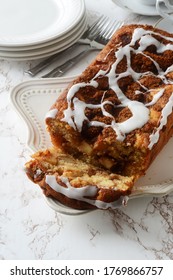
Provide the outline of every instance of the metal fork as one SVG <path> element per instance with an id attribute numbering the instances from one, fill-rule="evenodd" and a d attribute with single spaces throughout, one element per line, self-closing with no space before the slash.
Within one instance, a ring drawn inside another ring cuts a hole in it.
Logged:
<path id="1" fill-rule="evenodd" d="M 120 28 L 124 23 L 125 22 L 118 21 L 116 20 L 112 21 L 108 20 L 106 24 L 104 26 L 101 31 L 95 39 L 95 41 L 103 45 L 106 45 L 112 36 L 114 32 Z"/>
<path id="2" fill-rule="evenodd" d="M 91 41 L 89 46 L 83 51 L 78 54 L 71 59 L 67 60 L 66 62 L 61 65 L 58 66 L 43 76 L 41 77 L 43 78 L 56 77 L 60 77 L 69 69 L 73 66 L 85 55 L 90 51 L 93 50 L 99 50 L 103 48 L 103 45 L 106 45 L 112 36 L 115 31 L 123 25 L 123 22 L 111 21 L 108 19 L 106 19 L 103 26 L 102 26 L 100 31 L 98 32 L 97 36 L 95 36 L 93 40 L 94 42 Z"/>
<path id="3" fill-rule="evenodd" d="M 73 50 L 75 50 L 77 46 L 82 45 L 89 45 L 89 43 L 87 42 L 81 41 L 81 39 L 83 40 L 87 38 L 88 39 L 91 41 L 97 36 L 100 29 L 101 28 L 104 26 L 107 20 L 107 18 L 106 17 L 102 15 L 90 26 L 89 26 L 83 34 L 80 40 L 75 43 L 71 46 L 65 50 L 59 53 L 57 53 L 40 62 L 40 63 L 33 67 L 25 71 L 25 73 L 29 74 L 32 76 L 34 76 L 44 69 L 52 63 L 56 61 L 57 59 L 63 55 L 64 56 L 66 56 L 73 52 Z"/>

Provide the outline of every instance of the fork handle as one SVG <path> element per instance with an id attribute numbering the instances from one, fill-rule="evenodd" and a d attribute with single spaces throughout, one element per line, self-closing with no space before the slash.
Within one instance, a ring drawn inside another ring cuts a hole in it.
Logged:
<path id="1" fill-rule="evenodd" d="M 35 66 L 34 67 L 27 70 L 24 72 L 34 77 L 37 74 L 41 71 L 43 70 L 53 62 L 57 60 L 62 54 L 63 52 L 63 55 L 67 55 L 71 53 L 72 51 L 76 49 L 77 46 L 84 45 L 88 45 L 90 44 L 86 43 L 78 41 L 78 42 L 75 43 L 67 49 L 59 53 L 57 53 L 40 62 L 40 63 Z"/>
<path id="2" fill-rule="evenodd" d="M 37 74 L 44 69 L 51 63 L 56 60 L 57 56 L 60 53 L 56 54 L 53 55 L 49 57 L 45 60 L 42 61 L 38 64 L 32 68 L 29 69 L 25 71 L 25 73 L 30 75 L 34 77 Z"/>
<path id="3" fill-rule="evenodd" d="M 79 61 L 85 54 L 91 50 L 91 48 L 89 48 L 81 52 L 77 55 L 73 57 L 73 58 L 66 61 L 66 62 L 59 66 L 55 68 L 54 69 L 43 76 L 42 77 L 42 78 L 55 77 L 60 77 L 69 69 Z"/>

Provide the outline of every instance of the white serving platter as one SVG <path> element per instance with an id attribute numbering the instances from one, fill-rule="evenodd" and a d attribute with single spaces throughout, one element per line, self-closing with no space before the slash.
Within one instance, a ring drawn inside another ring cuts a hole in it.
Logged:
<path id="1" fill-rule="evenodd" d="M 44 119 L 46 114 L 58 96 L 75 77 L 70 77 L 72 78 L 37 79 L 24 82 L 16 86 L 11 92 L 11 101 L 16 111 L 25 122 L 27 129 L 26 144 L 31 154 L 32 153 L 38 150 L 47 148 L 51 145 L 49 136 L 46 131 Z M 136 199 L 141 197 L 150 196 L 152 197 L 168 195 L 173 191 L 173 139 L 172 137 L 151 165 L 145 176 L 138 180 L 137 184 L 135 185 L 131 194 L 128 199 Z M 81 211 L 69 208 L 64 206 L 54 199 L 46 198 L 48 205 L 53 209 L 63 214 L 74 215 L 85 213 L 89 211 Z"/>

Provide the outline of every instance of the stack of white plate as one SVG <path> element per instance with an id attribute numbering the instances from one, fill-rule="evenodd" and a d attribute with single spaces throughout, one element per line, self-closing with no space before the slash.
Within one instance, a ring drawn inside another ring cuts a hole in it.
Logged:
<path id="1" fill-rule="evenodd" d="M 86 18 L 86 13 L 84 0 L 10 0 L 0 0 L 0 58 L 3 58 L 17 60 L 26 60 L 42 58 L 60 52 L 73 44 L 81 37 L 85 30 L 87 25 Z"/>

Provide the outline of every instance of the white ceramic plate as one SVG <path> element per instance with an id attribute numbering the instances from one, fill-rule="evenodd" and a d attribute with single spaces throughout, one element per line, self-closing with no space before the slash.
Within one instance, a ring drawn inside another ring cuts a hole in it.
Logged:
<path id="1" fill-rule="evenodd" d="M 7 51 L 3 50 L 2 51 L 0 47 L 0 57 L 3 58 L 13 60 L 30 60 L 37 59 L 49 56 L 62 51 L 66 49 L 79 40 L 86 29 L 87 25 L 86 18 L 84 18 L 84 20 L 79 28 L 75 30 L 75 33 L 71 36 L 70 34 L 69 38 L 67 38 L 63 40 L 60 42 L 53 41 L 52 44 L 44 46 L 39 48 L 26 50 Z"/>
<path id="2" fill-rule="evenodd" d="M 151 6 L 145 5 L 141 3 L 140 4 L 138 0 L 112 0 L 113 2 L 119 6 L 119 7 L 124 8 L 134 13 L 140 14 L 143 15 L 153 16 L 158 15 L 158 13 L 155 7 L 156 6 Z"/>
<path id="3" fill-rule="evenodd" d="M 39 0 L 4 0 L 0 0 L 0 46 L 17 46 L 30 45 L 37 44 L 41 42 L 45 42 L 61 36 L 68 32 L 76 26 L 81 19 L 85 13 L 85 5 L 83 0 L 45 0 L 47 1 Z"/>
<path id="4" fill-rule="evenodd" d="M 24 121 L 27 126 L 28 133 L 27 140 L 27 145 L 31 153 L 41 149 L 43 149 L 51 145 L 48 133 L 46 131 L 44 121 L 45 115 L 58 96 L 62 91 L 72 80 L 72 78 L 63 78 L 59 79 L 41 79 L 24 82 L 16 86 L 11 93 L 11 101 L 14 107 Z M 129 199 L 146 196 L 163 196 L 173 192 L 173 138 L 171 138 L 169 142 L 160 153 L 148 170 L 145 176 L 139 180 L 133 189 L 132 193 L 129 197 Z M 82 214 L 89 211 L 80 211 L 69 208 L 62 205 L 57 201 L 53 199 L 46 199 L 48 205 L 53 209 L 59 212 L 71 215 Z M 40 107 L 40 99 L 42 104 Z"/>
<path id="5" fill-rule="evenodd" d="M 87 21 L 87 17 L 85 13 L 84 15 L 77 25 L 71 30 L 63 35 L 51 40 L 45 42 L 41 42 L 37 44 L 20 46 L 1 46 L 0 44 L 0 51 L 13 52 L 28 51 L 30 50 L 34 51 L 37 49 L 43 48 L 44 47 L 48 47 L 51 45 L 60 43 L 60 45 L 63 41 L 68 40 L 68 39 L 73 37 L 77 33 L 81 30 L 83 29 L 83 27 Z"/>

